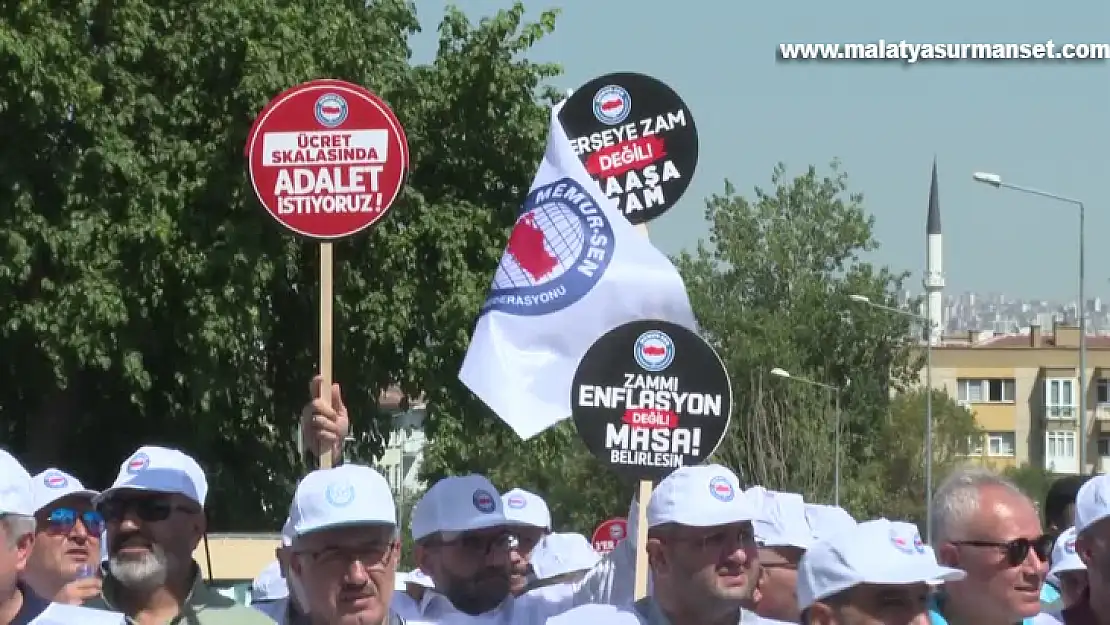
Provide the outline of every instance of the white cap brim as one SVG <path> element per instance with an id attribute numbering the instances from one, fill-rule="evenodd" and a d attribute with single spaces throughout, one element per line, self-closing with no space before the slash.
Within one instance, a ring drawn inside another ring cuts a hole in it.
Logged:
<path id="1" fill-rule="evenodd" d="M 146 487 L 141 485 L 128 485 L 126 486 L 112 487 L 96 495 L 93 500 L 96 505 L 108 499 L 113 495 L 123 492 L 138 492 L 171 495 L 176 493 L 195 501 L 195 499 L 177 491 L 171 491 Z"/>
<path id="2" fill-rule="evenodd" d="M 500 527 L 511 528 L 514 524 L 500 515 L 492 514 L 473 517 L 466 522 L 464 526 L 458 527 L 444 528 L 428 534 L 436 533 L 456 535 L 468 532 Z"/>
<path id="3" fill-rule="evenodd" d="M 1073 554 L 1062 559 L 1052 566 L 1048 574 L 1055 577 L 1060 573 L 1079 571 L 1085 571 L 1086 567 L 1082 561 L 1078 556 Z"/>
<path id="4" fill-rule="evenodd" d="M 100 495 L 99 491 L 85 489 L 68 492 L 60 492 L 57 496 L 42 503 L 36 511 L 36 513 L 45 509 L 51 506 L 59 500 L 69 497 L 75 497 L 86 498 L 93 502 L 97 501 Z"/>
<path id="5" fill-rule="evenodd" d="M 924 566 L 917 565 L 892 568 L 880 575 L 875 575 L 861 581 L 860 583 L 895 585 L 922 583 L 936 586 L 948 582 L 962 580 L 967 576 L 966 572 L 958 569 L 935 565 L 928 565 Z"/>

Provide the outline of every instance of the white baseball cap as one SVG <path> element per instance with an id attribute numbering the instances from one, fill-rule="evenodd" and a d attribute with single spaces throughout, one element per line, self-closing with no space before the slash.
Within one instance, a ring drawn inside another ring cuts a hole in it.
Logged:
<path id="1" fill-rule="evenodd" d="M 404 580 L 405 584 L 414 584 L 429 589 L 434 589 L 435 585 L 433 580 L 419 568 L 417 568 L 405 575 Z"/>
<path id="2" fill-rule="evenodd" d="M 778 492 L 772 494 L 764 503 L 761 513 L 753 522 L 755 537 L 761 547 L 790 547 L 808 549 L 813 537 L 806 515 L 805 502 L 800 494 Z"/>
<path id="3" fill-rule="evenodd" d="M 681 467 L 666 477 L 653 492 L 647 508 L 648 528 L 670 523 L 693 527 L 709 527 L 753 520 L 756 515 L 740 487 L 738 478 L 732 471 L 720 464 Z"/>
<path id="4" fill-rule="evenodd" d="M 340 527 L 367 525 L 397 525 L 396 509 L 392 493 L 386 480 L 380 473 L 369 467 L 355 464 L 345 464 L 337 467 L 312 471 L 302 479 L 295 490 L 290 515 L 295 536 L 300 537 L 313 532 Z"/>
<path id="5" fill-rule="evenodd" d="M 190 456 L 178 450 L 154 446 L 143 446 L 122 463 L 117 476 L 111 487 L 97 496 L 95 501 L 102 501 L 123 490 L 130 490 L 169 494 L 177 494 L 187 497 L 203 507 L 207 496 L 208 486 L 205 474 L 198 463 Z"/>
<path id="6" fill-rule="evenodd" d="M 1103 474 L 1092 477 L 1082 485 L 1077 494 L 1075 506 L 1075 527 L 1078 535 L 1082 533 L 1096 523 L 1110 516 L 1110 475 Z"/>
<path id="7" fill-rule="evenodd" d="M 1078 533 L 1073 526 L 1064 531 L 1055 541 L 1051 557 L 1051 566 L 1049 576 L 1057 577 L 1059 573 L 1065 572 L 1086 570 L 1086 566 L 1076 552 L 1076 540 Z"/>
<path id="8" fill-rule="evenodd" d="M 551 517 L 549 509 L 543 498 L 533 493 L 518 488 L 514 488 L 501 496 L 505 518 L 513 525 L 534 527 L 551 530 Z"/>
<path id="9" fill-rule="evenodd" d="M 274 560 L 264 568 L 251 584 L 251 596 L 252 602 L 275 601 L 288 597 L 288 587 L 286 581 L 282 575 L 279 562 Z"/>
<path id="10" fill-rule="evenodd" d="M 501 499 L 495 487 L 486 477 L 477 475 L 447 477 L 436 482 L 415 505 L 412 514 L 410 531 L 414 540 L 418 541 L 433 534 L 444 532 L 458 533 L 510 525 L 505 516 Z"/>
<path id="11" fill-rule="evenodd" d="M 933 551 L 924 544 L 916 527 L 908 523 L 878 519 L 861 523 L 844 531 L 814 542 L 800 561 L 797 578 L 797 596 L 800 609 L 805 610 L 816 602 L 861 584 L 903 585 L 922 582 L 932 584 L 963 579 L 966 575 L 963 571 L 941 566 L 937 562 Z"/>
<path id="12" fill-rule="evenodd" d="M 857 525 L 857 521 L 843 508 L 833 505 L 805 503 L 806 517 L 815 540 L 845 531 Z"/>
<path id="13" fill-rule="evenodd" d="M 11 514 L 27 516 L 33 516 L 36 510 L 31 490 L 31 476 L 16 458 L 5 450 L 0 449 L 0 514 Z"/>
<path id="14" fill-rule="evenodd" d="M 86 489 L 81 482 L 74 477 L 58 469 L 50 468 L 34 476 L 31 482 L 32 497 L 36 511 L 41 511 L 64 497 L 77 496 L 92 499 L 99 495 L 98 491 Z"/>
<path id="15" fill-rule="evenodd" d="M 281 543 L 282 547 L 288 547 L 292 545 L 295 534 L 292 517 L 291 516 L 286 519 L 281 531 Z"/>
<path id="16" fill-rule="evenodd" d="M 573 533 L 553 533 L 545 536 L 543 540 L 538 544 L 531 557 L 531 564 L 538 580 L 545 580 L 569 573 L 593 569 L 597 565 L 601 558 L 584 535 Z"/>

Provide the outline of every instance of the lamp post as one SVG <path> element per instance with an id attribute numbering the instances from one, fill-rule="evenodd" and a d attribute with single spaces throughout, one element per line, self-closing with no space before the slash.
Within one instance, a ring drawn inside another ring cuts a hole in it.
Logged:
<path id="1" fill-rule="evenodd" d="M 932 349 L 933 323 L 926 306 L 927 315 L 921 315 L 908 310 L 889 306 L 872 301 L 869 297 L 858 294 L 849 295 L 850 300 L 884 312 L 903 316 L 924 322 L 926 332 L 925 336 L 926 356 L 926 388 L 925 461 L 925 488 L 926 528 L 926 542 L 932 544 L 932 523 L 931 512 L 933 489 L 933 427 L 934 423 L 932 401 L 933 384 L 932 379 Z"/>
<path id="2" fill-rule="evenodd" d="M 795 381 L 824 389 L 834 394 L 834 407 L 835 411 L 834 420 L 834 443 L 835 447 L 834 460 L 834 505 L 839 506 L 841 475 L 841 394 L 844 388 L 834 385 L 816 381 L 806 378 L 794 376 L 786 370 L 776 367 L 769 372 L 775 376 Z M 845 387 L 851 382 L 847 380 Z"/>
<path id="3" fill-rule="evenodd" d="M 1077 311 L 1079 332 L 1079 466 L 1081 475 L 1087 472 L 1087 349 L 1085 298 L 1085 207 L 1082 201 L 1053 193 L 1004 182 L 999 174 L 975 172 L 972 178 L 977 182 L 989 185 L 996 188 L 1003 188 L 1041 197 L 1072 205 L 1078 208 L 1079 218 L 1079 264 L 1078 268 L 1079 290 Z"/>

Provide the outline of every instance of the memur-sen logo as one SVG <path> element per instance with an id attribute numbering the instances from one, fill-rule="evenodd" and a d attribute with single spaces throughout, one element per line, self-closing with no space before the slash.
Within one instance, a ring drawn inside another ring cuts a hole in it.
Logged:
<path id="1" fill-rule="evenodd" d="M 329 93 L 320 97 L 317 101 L 315 107 L 315 116 L 317 121 L 322 125 L 328 128 L 335 128 L 342 124 L 346 119 L 348 115 L 348 106 L 346 100 L 337 94 L 333 93 Z"/>
<path id="2" fill-rule="evenodd" d="M 631 111 L 631 98 L 627 90 L 617 85 L 609 85 L 598 90 L 593 99 L 593 111 L 597 120 L 605 124 L 614 125 L 622 123 L 629 115 Z"/>
<path id="3" fill-rule="evenodd" d="M 645 370 L 652 372 L 660 372 L 670 366 L 674 359 L 674 343 L 670 337 L 658 330 L 651 330 L 641 335 L 637 340 L 634 347 L 634 356 L 638 365 Z"/>
<path id="4" fill-rule="evenodd" d="M 68 483 L 67 477 L 59 472 L 48 472 L 44 477 L 44 485 L 49 488 L 54 489 L 58 489 L 65 488 Z"/>
<path id="5" fill-rule="evenodd" d="M 727 478 L 722 476 L 718 476 L 711 479 L 709 485 L 711 495 L 715 498 L 723 502 L 729 502 L 733 500 L 735 496 L 735 490 Z"/>
<path id="6" fill-rule="evenodd" d="M 508 507 L 515 509 L 522 509 L 526 507 L 526 500 L 522 496 L 518 495 L 513 495 L 508 498 Z"/>
<path id="7" fill-rule="evenodd" d="M 484 490 L 476 490 L 473 495 L 472 500 L 475 507 L 478 511 L 486 514 L 493 513 L 496 509 L 496 503 L 493 496 L 488 492 Z"/>
<path id="8" fill-rule="evenodd" d="M 150 463 L 150 459 L 148 455 L 144 453 L 139 453 L 135 455 L 128 461 L 126 469 L 129 474 L 135 474 L 147 468 Z"/>
<path id="9" fill-rule="evenodd" d="M 559 311 L 577 302 L 595 286 L 609 265 L 615 244 L 612 228 L 602 209 L 582 186 L 568 177 L 537 188 L 529 193 L 523 204 L 523 210 L 510 235 L 506 250 L 495 273 L 491 292 L 482 309 L 483 314 L 492 310 L 518 315 L 542 315 Z"/>

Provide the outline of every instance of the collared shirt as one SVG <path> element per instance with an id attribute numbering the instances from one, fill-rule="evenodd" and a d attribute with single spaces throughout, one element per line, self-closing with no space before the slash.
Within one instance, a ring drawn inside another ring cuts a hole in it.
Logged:
<path id="1" fill-rule="evenodd" d="M 194 564 L 194 580 L 192 588 L 185 600 L 179 615 L 169 620 L 165 625 L 273 625 L 274 621 L 259 611 L 240 605 L 209 588 L 203 581 L 198 565 Z M 119 585 L 111 576 L 105 576 L 101 595 L 86 602 L 85 607 L 107 610 L 120 611 L 117 600 Z M 137 625 L 131 614 L 127 616 L 128 623 Z"/>
<path id="2" fill-rule="evenodd" d="M 631 605 L 620 607 L 612 605 L 594 604 L 581 605 L 547 620 L 545 625 L 671 625 L 669 618 L 665 615 L 654 598 L 649 596 Z M 752 612 L 742 609 L 737 619 L 739 624 L 768 622 Z"/>
<path id="3" fill-rule="evenodd" d="M 50 603 L 49 601 L 40 597 L 36 594 L 26 585 L 18 581 L 16 585 L 22 596 L 22 605 L 19 612 L 15 615 L 10 625 L 28 625 L 46 609 Z"/>

